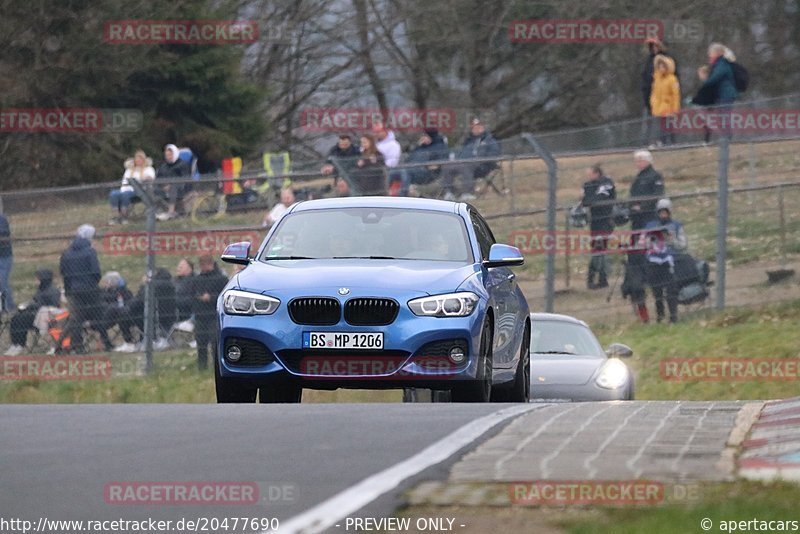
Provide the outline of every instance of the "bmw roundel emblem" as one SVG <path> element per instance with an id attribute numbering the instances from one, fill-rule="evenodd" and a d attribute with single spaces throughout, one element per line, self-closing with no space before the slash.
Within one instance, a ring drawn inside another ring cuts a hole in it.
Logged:
<path id="1" fill-rule="evenodd" d="M 338 294 L 342 296 L 347 295 L 350 293 L 350 289 L 345 287 L 343 287 L 338 289 Z"/>

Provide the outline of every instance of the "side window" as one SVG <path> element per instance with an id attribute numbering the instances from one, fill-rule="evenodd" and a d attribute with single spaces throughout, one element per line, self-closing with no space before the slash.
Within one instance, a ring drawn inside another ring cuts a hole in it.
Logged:
<path id="1" fill-rule="evenodd" d="M 471 211 L 470 215 L 472 223 L 478 242 L 481 253 L 481 259 L 484 260 L 488 258 L 491 245 L 495 243 L 495 239 L 487 225 L 477 213 Z"/>

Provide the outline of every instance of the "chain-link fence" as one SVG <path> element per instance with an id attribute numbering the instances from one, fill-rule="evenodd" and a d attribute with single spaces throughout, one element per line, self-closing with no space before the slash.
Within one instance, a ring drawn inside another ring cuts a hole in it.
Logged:
<path id="1" fill-rule="evenodd" d="M 518 278 L 534 310 L 550 309 L 602 322 L 635 321 L 630 298 L 622 299 L 625 265 L 631 261 L 630 251 L 617 245 L 631 239 L 628 224 L 617 224 L 606 259 L 608 287 L 588 289 L 587 278 L 593 254 L 589 229 L 574 227 L 568 209 L 579 202 L 588 167 L 598 165 L 614 182 L 622 205 L 639 170 L 634 166 L 633 149 L 643 148 L 642 120 L 596 128 L 501 140 L 494 154 L 476 153 L 466 161 L 460 147 L 448 147 L 435 158 L 407 161 L 389 170 L 357 159 L 303 164 L 304 172 L 250 172 L 233 179 L 215 175 L 171 181 L 168 185 L 181 191 L 172 197 L 158 179 L 153 190 L 153 215 L 162 215 L 148 224 L 146 203 L 136 197 L 124 207 L 111 193 L 120 189 L 119 181 L 88 186 L 8 192 L 1 195 L 2 209 L 10 224 L 13 264 L 0 337 L 0 349 L 18 352 L 141 350 L 147 317 L 153 317 L 152 339 L 155 349 L 187 345 L 193 341 L 191 319 L 198 294 L 186 293 L 184 257 L 196 273 L 200 255 L 218 256 L 226 244 L 244 240 L 258 242 L 264 235 L 271 208 L 281 202 L 365 193 L 382 193 L 468 200 L 479 208 L 491 224 L 497 240 L 519 246 L 527 256 Z M 667 195 L 673 200 L 673 217 L 684 224 L 690 256 L 709 262 L 711 283 L 717 283 L 720 234 L 718 217 L 721 150 L 727 144 L 725 184 L 729 186 L 728 212 L 724 218 L 726 280 L 721 290 L 725 305 L 742 305 L 800 297 L 800 289 L 791 271 L 800 249 L 800 187 L 795 175 L 800 165 L 800 140 L 782 128 L 771 127 L 762 132 L 744 128 L 714 132 L 707 144 L 701 131 L 669 146 L 653 147 L 653 167 L 663 176 Z M 100 265 L 89 281 L 94 295 L 77 294 L 70 276 L 81 275 L 86 259 L 75 240 L 77 229 L 87 223 L 97 231 L 90 241 Z M 776 116 L 795 105 L 796 95 L 779 100 L 748 104 L 744 109 L 762 109 Z M 532 140 L 556 155 L 557 187 L 550 195 L 548 167 Z M 714 304 L 717 288 L 707 287 L 704 297 L 679 306 L 681 314 Z M 48 269 L 52 274 L 52 285 L 67 292 L 55 301 L 40 299 L 48 287 Z M 295 198 L 280 199 L 280 190 L 291 183 Z M 145 304 L 148 283 L 154 288 L 152 309 Z M 363 191 L 371 178 L 377 185 L 377 191 Z M 176 200 L 175 215 L 169 216 L 171 201 Z M 227 277 L 233 273 L 228 266 L 219 266 Z M 547 212 L 556 214 L 551 229 Z M 72 265 L 69 251 L 80 260 Z"/>

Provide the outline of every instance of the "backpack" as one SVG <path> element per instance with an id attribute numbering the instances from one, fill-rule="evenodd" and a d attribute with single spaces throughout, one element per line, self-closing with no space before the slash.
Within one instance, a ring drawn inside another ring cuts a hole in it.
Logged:
<path id="1" fill-rule="evenodd" d="M 749 74 L 746 68 L 737 62 L 731 62 L 730 64 L 733 72 L 734 84 L 738 93 L 746 92 L 749 84 Z"/>

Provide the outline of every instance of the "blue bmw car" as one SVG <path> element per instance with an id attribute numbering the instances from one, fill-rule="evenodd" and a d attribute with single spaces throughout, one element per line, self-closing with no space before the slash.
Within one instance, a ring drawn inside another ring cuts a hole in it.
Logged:
<path id="1" fill-rule="evenodd" d="M 510 268 L 524 263 L 517 248 L 497 243 L 487 223 L 472 205 L 428 199 L 366 197 L 316 200 L 298 203 L 271 229 L 258 250 L 252 255 L 249 243 L 234 243 L 225 250 L 221 260 L 246 266 L 229 283 L 218 299 L 219 339 L 215 371 L 217 402 L 280 402 L 300 402 L 303 388 L 323 389 L 354 388 L 362 389 L 423 388 L 450 391 L 453 402 L 528 402 L 530 395 L 530 322 L 528 304 Z"/>

